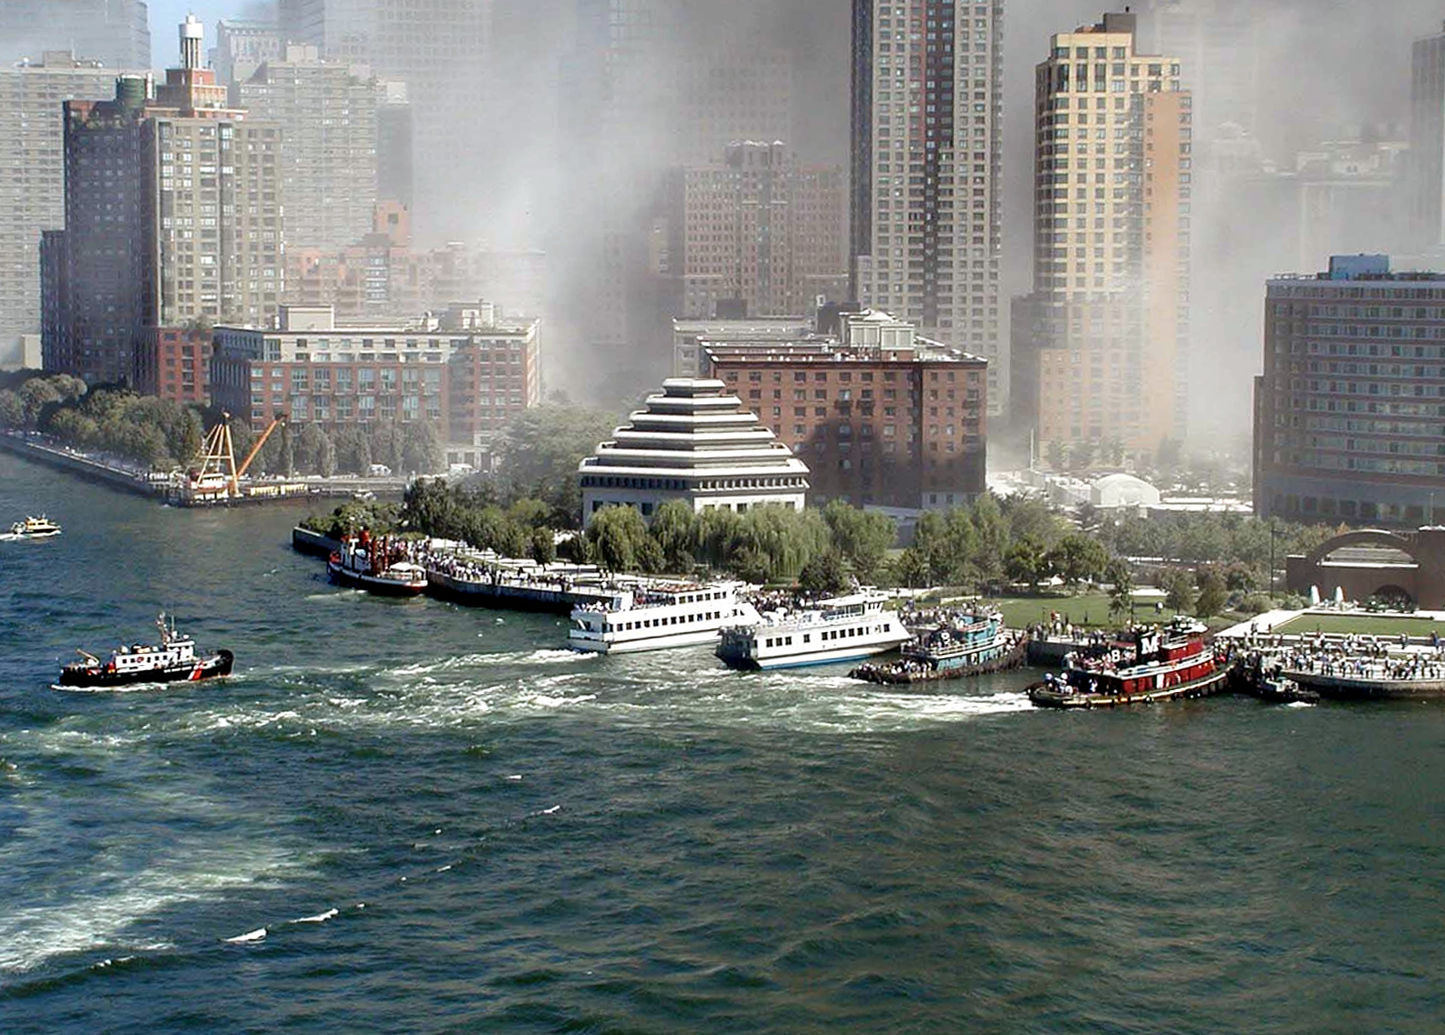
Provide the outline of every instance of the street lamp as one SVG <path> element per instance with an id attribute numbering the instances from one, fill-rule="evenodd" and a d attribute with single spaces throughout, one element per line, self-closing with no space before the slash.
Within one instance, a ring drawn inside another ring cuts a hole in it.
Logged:
<path id="1" fill-rule="evenodd" d="M 1275 540 L 1278 533 L 1276 525 L 1276 518 L 1272 515 L 1270 519 L 1270 546 L 1269 579 L 1270 594 L 1273 595 L 1275 590 Z"/>

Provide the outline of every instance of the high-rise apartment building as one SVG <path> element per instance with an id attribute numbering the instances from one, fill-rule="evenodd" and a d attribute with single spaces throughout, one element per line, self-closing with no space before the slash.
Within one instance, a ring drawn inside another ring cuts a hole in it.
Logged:
<path id="1" fill-rule="evenodd" d="M 489 80 L 493 0 L 411 0 L 405 5 L 386 0 L 280 0 L 278 11 L 282 34 L 288 41 L 315 44 L 327 59 L 368 65 L 376 76 L 404 81 L 410 98 L 414 151 L 427 159 L 415 165 L 415 220 L 422 238 L 433 239 L 457 235 L 459 223 L 469 232 L 485 225 L 487 209 L 498 194 L 488 180 L 490 152 L 497 132 Z"/>
<path id="2" fill-rule="evenodd" d="M 1139 16 L 1138 49 L 1145 52 L 1171 55 L 1182 64 L 1182 85 L 1193 97 L 1195 131 L 1201 146 L 1220 137 L 1227 127 L 1251 136 L 1257 133 L 1262 83 L 1260 5 L 1249 0 L 1145 0 L 1137 9 Z"/>
<path id="3" fill-rule="evenodd" d="M 44 233 L 41 249 L 43 367 L 48 371 L 74 373 L 92 382 L 116 381 L 130 377 L 135 341 L 153 308 L 147 301 L 155 266 L 148 258 L 148 212 L 146 127 L 147 77 L 122 77 L 116 81 L 114 101 L 70 101 L 64 103 L 64 229 Z"/>
<path id="4" fill-rule="evenodd" d="M 52 51 L 35 60 L 0 69 L 0 364 L 19 355 L 20 335 L 39 331 L 41 323 L 39 252 L 42 230 L 62 228 L 64 221 L 64 143 L 62 103 L 74 99 L 101 99 L 114 95 L 117 70 L 103 67 L 99 61 L 79 60 L 69 51 Z"/>
<path id="5" fill-rule="evenodd" d="M 800 168 L 784 143 L 736 142 L 727 147 L 723 162 L 675 170 L 669 179 L 667 213 L 669 240 L 661 272 L 670 288 L 668 308 L 679 317 L 713 317 L 721 302 L 753 314 L 794 314 L 814 311 L 818 294 L 839 302 L 846 290 L 846 191 L 844 170 Z"/>
<path id="6" fill-rule="evenodd" d="M 1410 182 L 1410 210 L 1413 248 L 1429 249 L 1445 244 L 1445 32 L 1415 40 L 1412 50 Z"/>
<path id="7" fill-rule="evenodd" d="M 152 66 L 147 4 L 141 0 L 4 0 L 0 5 L 0 63 L 9 63 L 47 51 L 70 51 L 86 59 L 97 60 L 111 69 L 148 69 Z"/>
<path id="8" fill-rule="evenodd" d="M 65 103 L 65 232 L 47 236 L 41 272 L 64 290 L 42 289 L 53 300 L 43 332 L 46 369 L 75 373 L 95 382 L 133 379 L 135 349 L 151 326 L 178 327 L 196 319 L 232 319 L 261 324 L 274 314 L 284 282 L 282 211 L 279 165 L 281 130 L 272 124 L 247 121 L 245 112 L 227 107 L 227 91 L 201 62 L 202 26 L 190 16 L 180 28 L 182 67 L 170 69 L 152 100 L 146 97 L 146 79 L 121 78 L 113 101 Z"/>
<path id="9" fill-rule="evenodd" d="M 1181 89 L 1180 63 L 1171 57 L 1139 53 L 1135 47 L 1135 17 L 1127 14 L 1106 14 L 1100 23 L 1053 36 L 1050 57 L 1036 67 L 1034 234 L 1034 292 L 1014 304 L 1012 353 L 1014 410 L 1046 449 L 1050 443 L 1114 442 L 1131 451 L 1148 451 L 1182 435 L 1186 415 L 1192 114 L 1190 94 Z"/>
<path id="10" fill-rule="evenodd" d="M 217 44 L 211 51 L 211 63 L 219 83 L 230 88 L 249 79 L 266 62 L 281 59 L 285 49 L 279 27 L 276 23 L 228 19 L 217 22 Z"/>
<path id="11" fill-rule="evenodd" d="M 682 109 L 676 114 L 678 161 L 690 164 L 712 161 L 723 147 L 735 141 L 756 140 L 766 143 L 794 140 L 794 68 L 789 54 L 760 40 L 750 39 L 707 55 L 707 60 L 691 62 L 682 69 L 683 79 L 678 92 Z"/>
<path id="12" fill-rule="evenodd" d="M 277 124 L 250 120 L 244 110 L 228 107 L 228 90 L 216 82 L 213 70 L 200 68 L 201 25 L 190 17 L 181 27 L 183 68 L 167 70 L 166 83 L 158 86 L 154 103 L 148 107 L 148 170 L 154 178 L 156 203 L 149 225 L 157 245 L 158 281 L 155 297 L 156 325 L 173 326 L 200 317 L 261 322 L 274 314 L 283 282 L 283 198 L 281 178 L 282 129 Z"/>
<path id="13" fill-rule="evenodd" d="M 928 333 L 989 359 L 989 400 L 996 413 L 1007 399 L 999 294 L 1002 55 L 1002 2 L 972 3 L 959 0 L 853 0 L 851 245 L 853 293 L 860 302 L 889 310 Z"/>
<path id="14" fill-rule="evenodd" d="M 288 246 L 334 248 L 354 242 L 370 231 L 377 196 L 377 143 L 379 87 L 366 70 L 343 62 L 322 61 L 315 45 L 288 44 L 280 58 L 264 62 L 249 79 L 232 88 L 232 99 L 254 119 L 269 121 L 283 128 L 285 145 L 279 156 Z"/>
<path id="15" fill-rule="evenodd" d="M 414 164 L 412 114 L 405 83 L 397 80 L 380 80 L 378 86 L 376 145 L 377 155 L 377 195 L 380 200 L 397 202 L 409 208 L 413 203 Z"/>
<path id="16" fill-rule="evenodd" d="M 1254 501 L 1256 515 L 1306 522 L 1340 522 L 1418 526 L 1436 521 L 1445 500 L 1445 273 L 1391 273 L 1387 255 L 1332 256 L 1328 273 L 1274 278 L 1266 286 L 1263 374 L 1255 380 Z"/>

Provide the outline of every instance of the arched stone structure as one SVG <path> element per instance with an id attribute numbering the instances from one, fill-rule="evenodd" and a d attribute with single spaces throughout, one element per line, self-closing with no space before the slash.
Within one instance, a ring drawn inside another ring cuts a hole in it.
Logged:
<path id="1" fill-rule="evenodd" d="M 1414 532 L 1394 532 L 1377 529 L 1354 530 L 1331 538 L 1306 555 L 1292 555 L 1286 558 L 1286 586 L 1292 592 L 1307 596 L 1311 586 L 1318 586 L 1322 597 L 1331 598 L 1338 586 L 1346 599 L 1363 602 L 1385 590 L 1391 590 L 1408 595 L 1419 607 L 1426 609 L 1445 609 L 1445 528 L 1427 527 Z M 1327 560 L 1336 551 L 1349 546 L 1375 546 L 1401 551 L 1410 558 L 1410 563 L 1376 563 Z"/>

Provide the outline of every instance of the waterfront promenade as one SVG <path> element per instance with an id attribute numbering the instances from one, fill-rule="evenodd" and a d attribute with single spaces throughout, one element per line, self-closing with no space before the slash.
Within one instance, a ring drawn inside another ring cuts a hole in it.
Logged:
<path id="1" fill-rule="evenodd" d="M 37 433 L 0 432 L 0 450 L 120 491 L 175 502 L 179 474 L 153 471 L 135 462 L 108 454 L 79 451 Z M 256 494 L 241 500 L 229 500 L 229 504 L 242 503 L 287 502 L 314 497 L 344 498 L 369 493 L 381 497 L 398 498 L 405 490 L 411 479 L 400 476 L 383 477 L 339 475 L 330 477 L 310 476 L 291 478 L 242 478 L 242 485 L 252 487 Z M 282 484 L 305 486 L 305 491 L 284 495 L 266 491 Z"/>

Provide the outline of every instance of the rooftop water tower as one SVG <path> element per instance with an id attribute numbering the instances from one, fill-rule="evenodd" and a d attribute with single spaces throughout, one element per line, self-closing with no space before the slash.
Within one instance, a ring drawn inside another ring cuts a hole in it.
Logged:
<path id="1" fill-rule="evenodd" d="M 193 14 L 187 14 L 185 21 L 179 25 L 179 38 L 182 67 L 187 70 L 195 70 L 201 68 L 202 45 L 204 32 L 203 23 Z"/>

